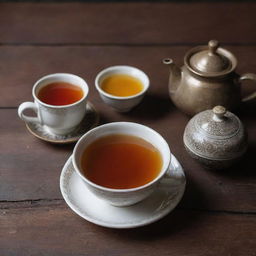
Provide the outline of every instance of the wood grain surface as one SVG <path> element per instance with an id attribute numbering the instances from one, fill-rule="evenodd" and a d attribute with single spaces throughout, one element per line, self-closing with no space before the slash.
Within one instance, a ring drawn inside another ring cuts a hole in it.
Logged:
<path id="1" fill-rule="evenodd" d="M 171 57 L 178 65 L 182 65 L 184 55 L 188 49 L 198 44 L 206 44 L 208 40 L 215 38 L 236 55 L 238 62 L 237 72 L 241 74 L 247 72 L 256 72 L 256 3 L 251 2 L 237 3 L 228 2 L 216 3 L 193 2 L 185 3 L 134 3 L 30 3 L 0 3 L 0 187 L 0 255 L 7 256 L 52 255 L 56 256 L 69 255 L 78 256 L 85 255 L 114 256 L 125 255 L 129 256 L 142 255 L 211 255 L 241 255 L 256 256 L 256 169 L 255 165 L 256 147 L 256 101 L 242 106 L 235 111 L 248 130 L 249 140 L 249 149 L 242 161 L 228 170 L 221 172 L 208 171 L 189 157 L 184 148 L 182 140 L 184 128 L 190 118 L 179 111 L 169 99 L 167 86 L 169 71 L 162 63 L 162 58 Z M 99 112 L 101 124 L 116 121 L 128 121 L 142 123 L 156 130 L 167 140 L 172 152 L 183 165 L 187 179 L 187 187 L 183 198 L 176 210 L 157 223 L 141 228 L 129 230 L 118 230 L 103 228 L 90 223 L 75 215 L 66 205 L 59 191 L 59 177 L 63 166 L 72 152 L 74 145 L 55 145 L 44 142 L 34 137 L 27 131 L 24 123 L 17 117 L 17 108 L 21 102 L 32 100 L 31 92 L 33 84 L 42 76 L 56 72 L 67 72 L 76 74 L 84 78 L 90 86 L 89 100 Z M 141 104 L 129 113 L 123 114 L 115 112 L 101 101 L 94 87 L 94 79 L 99 71 L 109 66 L 122 64 L 135 66 L 147 72 L 151 82 L 150 90 Z M 256 87 L 254 83 L 244 83 L 243 88 L 243 95 L 253 92 Z"/>
<path id="2" fill-rule="evenodd" d="M 256 221 L 255 217 L 250 215 L 225 214 L 203 213 L 205 212 L 176 210 L 167 217 L 160 221 L 150 226 L 129 230 L 117 230 L 100 227 L 85 221 L 77 216 L 64 206 L 57 205 L 28 208 L 5 209 L 1 210 L 2 218 L 0 219 L 1 231 L 0 235 L 2 248 L 2 255 L 14 256 L 15 255 L 45 255 L 49 256 L 62 255 L 88 255 L 92 256 L 105 255 L 112 255 L 116 256 L 123 255 L 131 256 L 140 255 L 162 255 L 166 256 L 173 255 L 189 256 L 196 255 L 202 256 L 207 255 L 247 255 L 255 255 L 255 236 Z"/>
<path id="3" fill-rule="evenodd" d="M 72 3 L 38 3 L 34 4 L 28 3 L 7 3 L 1 4 L 0 13 L 0 28 L 1 42 L 9 44 L 128 44 L 173 44 L 204 43 L 210 39 L 215 38 L 223 42 L 231 42 L 235 44 L 249 44 L 256 43 L 256 39 L 255 30 L 256 22 L 254 13 L 256 12 L 256 3 L 206 3 L 202 2 L 182 3 L 175 3 L 98 3 L 94 4 Z"/>

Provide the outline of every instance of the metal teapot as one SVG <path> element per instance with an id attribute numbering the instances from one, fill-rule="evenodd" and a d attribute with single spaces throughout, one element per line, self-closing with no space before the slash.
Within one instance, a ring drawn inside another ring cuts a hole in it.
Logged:
<path id="1" fill-rule="evenodd" d="M 184 65 L 181 69 L 175 65 L 172 59 L 164 59 L 162 62 L 170 67 L 169 88 L 169 94 L 174 104 L 181 110 L 187 114 L 193 115 L 204 110 L 211 109 L 217 105 L 222 105 L 227 109 L 232 110 L 239 106 L 242 101 L 248 101 L 256 98 L 256 91 L 242 100 L 240 84 L 244 80 L 254 80 L 256 83 L 256 74 L 248 73 L 241 76 L 234 71 L 237 65 L 237 61 L 234 55 L 226 49 L 219 47 L 219 43 L 215 40 L 210 40 L 207 46 L 200 46 L 193 48 L 187 52 L 184 58 Z"/>

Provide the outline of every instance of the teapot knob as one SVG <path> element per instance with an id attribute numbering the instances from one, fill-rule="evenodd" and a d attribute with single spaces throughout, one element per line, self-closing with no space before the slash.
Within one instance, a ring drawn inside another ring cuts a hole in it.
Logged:
<path id="1" fill-rule="evenodd" d="M 224 120 L 224 116 L 226 112 L 227 112 L 225 107 L 221 106 L 215 106 L 213 109 L 213 114 L 214 112 L 213 118 L 214 120 L 220 122 L 218 121 L 222 121 Z"/>
<path id="2" fill-rule="evenodd" d="M 211 54 L 215 54 L 219 46 L 219 42 L 216 40 L 210 40 L 208 44 L 209 48 L 209 53 Z"/>

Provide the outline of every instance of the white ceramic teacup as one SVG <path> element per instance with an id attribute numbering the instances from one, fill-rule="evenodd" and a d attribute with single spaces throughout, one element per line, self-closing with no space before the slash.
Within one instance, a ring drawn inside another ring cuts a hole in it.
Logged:
<path id="1" fill-rule="evenodd" d="M 171 157 L 170 149 L 167 143 L 159 133 L 150 128 L 140 124 L 128 122 L 114 122 L 99 126 L 91 130 L 84 135 L 77 143 L 74 149 L 72 159 L 75 170 L 89 190 L 99 198 L 104 200 L 109 203 L 115 206 L 129 206 L 141 201 L 147 197 L 157 188 L 158 184 L 163 177 L 170 176 L 169 168 Z M 155 179 L 148 183 L 142 186 L 134 188 L 126 189 L 114 189 L 101 186 L 94 183 L 88 179 L 83 175 L 81 164 L 81 160 L 84 150 L 94 141 L 104 136 L 111 135 L 113 134 L 122 134 L 136 136 L 145 140 L 150 143 L 159 150 L 162 158 L 162 167 L 158 175 Z"/>
<path id="2" fill-rule="evenodd" d="M 78 76 L 72 74 L 64 73 L 57 73 L 55 74 L 47 75 L 38 80 L 34 85 L 32 91 L 34 102 L 25 102 L 20 105 L 18 109 L 18 114 L 20 118 L 26 122 L 30 122 L 39 124 L 45 127 L 48 132 L 59 135 L 66 135 L 77 127 L 82 120 L 85 114 L 86 108 L 87 98 L 89 90 L 87 83 L 83 79 Z M 75 103 L 67 105 L 50 105 L 43 102 L 38 98 L 38 93 L 40 89 L 49 84 L 54 82 L 64 82 L 72 84 L 80 87 L 83 91 L 83 97 Z M 33 110 L 37 115 L 37 117 L 32 117 L 25 114 L 23 112 L 28 109 Z"/>
<path id="3" fill-rule="evenodd" d="M 99 93 L 100 96 L 104 102 L 119 112 L 127 112 L 140 103 L 149 87 L 149 78 L 144 72 L 137 68 L 130 66 L 124 66 L 120 65 L 122 66 L 114 66 L 107 68 L 103 70 L 96 76 L 95 83 L 96 88 Z M 142 91 L 137 94 L 130 96 L 125 97 L 115 96 L 108 93 L 104 91 L 101 87 L 103 80 L 110 76 L 114 75 L 117 74 L 124 74 L 129 75 L 138 79 L 141 81 L 143 87 Z"/>

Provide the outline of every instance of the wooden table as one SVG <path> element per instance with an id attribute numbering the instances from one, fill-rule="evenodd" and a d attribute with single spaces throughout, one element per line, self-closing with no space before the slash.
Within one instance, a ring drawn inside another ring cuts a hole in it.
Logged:
<path id="1" fill-rule="evenodd" d="M 250 143 L 248 152 L 243 161 L 228 171 L 222 172 L 214 172 L 205 170 L 190 158 L 183 147 L 182 138 L 184 128 L 189 119 L 173 106 L 168 96 L 167 84 L 169 72 L 161 62 L 164 57 L 172 57 L 178 65 L 182 64 L 184 55 L 188 49 L 199 44 L 205 44 L 211 39 L 217 39 L 237 56 L 239 63 L 237 72 L 256 72 L 256 3 L 166 3 L 101 3 L 0 3 L 0 10 L 0 207 L 0 256 L 53 255 L 88 255 L 92 256 L 170 255 L 256 255 L 256 170 L 255 166 L 256 150 L 256 141 L 255 102 L 245 106 L 237 113 L 248 129 Z M 162 220 L 145 227 L 128 230 L 119 230 L 104 228 L 85 221 L 70 210 L 62 198 L 59 188 L 59 176 L 65 162 L 71 154 L 74 145 L 52 145 L 35 138 L 26 130 L 25 125 L 17 116 L 17 107 L 21 102 L 32 100 L 31 91 L 34 82 L 42 76 L 57 72 L 67 72 L 79 75 L 87 81 L 90 87 L 89 99 L 100 113 L 101 123 L 123 120 L 142 123 L 151 127 L 163 135 L 170 145 L 171 150 L 183 165 L 187 179 L 187 188 L 184 196 L 177 208 Z M 115 64 L 125 64 L 135 66 L 143 70 L 149 75 L 151 82 L 149 93 L 141 105 L 128 114 L 116 113 L 102 102 L 94 87 L 94 80 L 97 73 L 104 68 Z M 246 84 L 246 91 L 253 91 L 256 85 Z"/>

